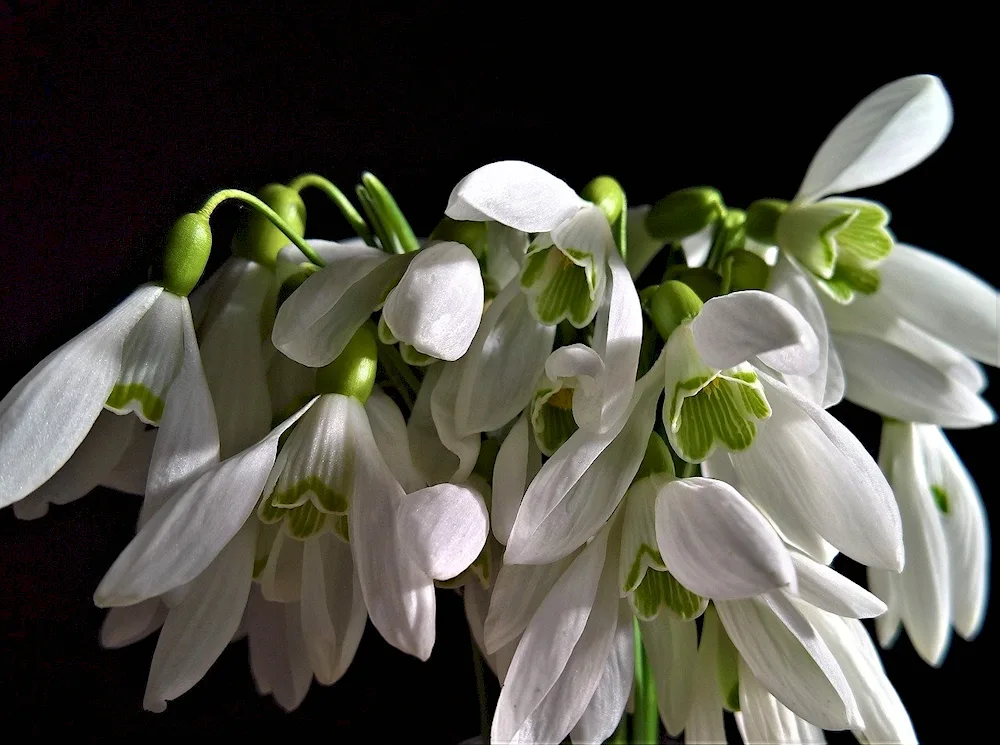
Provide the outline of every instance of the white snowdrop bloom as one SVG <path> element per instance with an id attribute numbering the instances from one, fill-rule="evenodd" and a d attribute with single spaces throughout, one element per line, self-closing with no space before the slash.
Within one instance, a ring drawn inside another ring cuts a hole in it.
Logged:
<path id="1" fill-rule="evenodd" d="M 989 557 L 989 532 L 985 509 L 975 485 L 942 431 L 934 426 L 885 421 L 879 459 L 894 492 L 902 517 L 906 562 L 901 574 L 869 569 L 870 587 L 889 605 L 889 612 L 875 621 L 881 645 L 889 647 L 903 625 L 919 655 L 931 665 L 939 665 L 946 655 L 952 627 L 965 639 L 974 639 L 983 623 L 988 593 Z"/>

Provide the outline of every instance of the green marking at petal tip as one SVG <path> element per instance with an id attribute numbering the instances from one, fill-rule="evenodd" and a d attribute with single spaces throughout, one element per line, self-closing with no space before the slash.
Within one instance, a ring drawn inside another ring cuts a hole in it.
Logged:
<path id="1" fill-rule="evenodd" d="M 325 482 L 317 476 L 309 476 L 293 484 L 279 493 L 276 489 L 269 498 L 275 507 L 288 509 L 296 508 L 309 502 L 311 497 L 317 508 L 324 512 L 332 514 L 345 514 L 349 505 L 349 500 L 346 495 L 332 488 Z"/>
<path id="2" fill-rule="evenodd" d="M 335 535 L 336 535 L 346 543 L 350 543 L 349 519 L 347 514 L 343 514 L 343 515 L 331 516 L 330 519 L 331 528 Z"/>
<path id="3" fill-rule="evenodd" d="M 546 392 L 536 395 L 532 408 L 531 421 L 536 443 L 544 455 L 550 456 L 577 431 L 578 427 L 572 411 L 573 388 L 563 387 L 551 393 Z"/>
<path id="4" fill-rule="evenodd" d="M 293 538 L 300 540 L 305 540 L 320 533 L 325 526 L 326 515 L 318 510 L 311 502 L 307 502 L 292 510 L 284 525 L 288 534 Z"/>
<path id="5" fill-rule="evenodd" d="M 647 571 L 645 576 L 630 596 L 630 602 L 635 613 L 642 620 L 648 621 L 656 618 L 663 609 L 667 609 L 682 621 L 692 621 L 705 611 L 708 601 L 684 587 L 667 571 L 651 570 Z"/>
<path id="6" fill-rule="evenodd" d="M 724 707 L 729 711 L 736 712 L 740 711 L 739 690 L 739 654 L 728 635 L 723 624 L 719 623 L 717 629 L 716 672 L 718 684 Z"/>
<path id="7" fill-rule="evenodd" d="M 105 404 L 110 409 L 122 414 L 135 410 L 141 410 L 143 417 L 151 423 L 158 423 L 162 417 L 164 409 L 164 401 L 145 385 L 137 382 L 124 384 L 120 383 L 115 384 Z"/>
<path id="8" fill-rule="evenodd" d="M 278 507 L 273 504 L 273 494 L 262 499 L 259 504 L 257 510 L 258 519 L 266 525 L 274 525 L 280 523 L 287 514 L 288 508 Z"/>
<path id="9" fill-rule="evenodd" d="M 706 384 L 702 384 L 703 378 L 692 379 L 678 385 L 672 404 L 673 440 L 680 456 L 690 463 L 703 463 L 719 442 L 731 451 L 743 451 L 753 443 L 757 429 L 753 419 L 764 419 L 771 415 L 770 408 L 761 390 L 744 379 L 731 380 L 728 374 L 715 377 Z M 697 390 L 693 395 L 683 396 L 684 390 Z"/>
<path id="10" fill-rule="evenodd" d="M 585 267 L 573 261 L 567 252 L 553 246 L 528 256 L 520 281 L 521 286 L 529 297 L 529 305 L 537 320 L 548 325 L 555 325 L 567 318 L 575 328 L 582 328 L 590 323 L 597 308 L 597 276 L 590 263 Z"/>
<path id="11" fill-rule="evenodd" d="M 658 549 L 645 543 L 641 543 L 630 568 L 627 576 L 624 591 L 629 592 L 636 590 L 640 583 L 640 574 L 642 570 L 642 560 L 644 556 L 649 557 L 649 563 L 659 566 L 665 565 Z M 657 571 L 651 568 L 647 572 L 647 576 L 650 571 Z"/>
<path id="12" fill-rule="evenodd" d="M 420 352 L 410 345 L 404 343 L 400 343 L 400 356 L 406 364 L 417 367 L 426 367 L 438 361 L 438 359 Z"/>
<path id="13" fill-rule="evenodd" d="M 837 232 L 836 237 L 839 258 L 853 260 L 851 263 L 862 261 L 877 263 L 888 257 L 894 243 L 892 235 L 888 230 L 889 214 L 881 205 L 869 202 L 854 201 L 843 203 L 854 210 L 846 224 Z"/>
<path id="14" fill-rule="evenodd" d="M 950 500 L 948 492 L 942 485 L 932 484 L 931 489 L 932 496 L 936 505 L 941 512 L 946 515 L 950 514 Z"/>

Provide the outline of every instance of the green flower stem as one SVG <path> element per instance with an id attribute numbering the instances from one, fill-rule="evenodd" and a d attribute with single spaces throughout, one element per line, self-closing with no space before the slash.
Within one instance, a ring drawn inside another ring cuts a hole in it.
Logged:
<path id="1" fill-rule="evenodd" d="M 312 173 L 306 173 L 298 176 L 289 183 L 289 188 L 297 192 L 309 187 L 317 188 L 329 197 L 334 203 L 355 232 L 360 237 L 369 245 L 374 245 L 371 232 L 366 222 L 340 189 L 327 179 L 318 174 Z"/>
<path id="2" fill-rule="evenodd" d="M 402 358 L 395 346 L 386 344 L 377 340 L 378 359 L 383 369 L 399 393 L 408 409 L 407 415 L 412 411 L 415 399 L 420 387 L 420 380 Z"/>
<path id="3" fill-rule="evenodd" d="M 607 745 L 628 745 L 628 716 L 627 712 L 624 712 L 618 726 L 612 736 L 607 742 Z"/>
<path id="4" fill-rule="evenodd" d="M 374 201 L 364 186 L 359 184 L 355 188 L 355 192 L 370 223 L 381 247 L 384 251 L 397 254 L 403 253 L 402 247 L 386 229 L 379 214 Z"/>
<path id="5" fill-rule="evenodd" d="M 319 256 L 279 215 L 265 203 L 253 195 L 238 189 L 225 189 L 214 194 L 208 199 L 197 213 L 208 219 L 216 207 L 226 200 L 235 199 L 243 202 L 255 208 L 264 216 L 279 230 L 286 235 L 293 244 L 314 264 L 320 267 L 325 266 L 325 262 Z"/>
<path id="6" fill-rule="evenodd" d="M 638 620 L 634 618 L 635 670 L 636 687 L 635 692 L 635 710 L 633 718 L 633 745 L 656 745 L 659 741 L 659 714 L 655 681 L 641 639 L 641 634 Z"/>
<path id="7" fill-rule="evenodd" d="M 417 251 L 420 247 L 420 243 L 389 190 L 371 173 L 365 172 L 362 176 L 362 185 L 371 199 L 376 211 L 382 219 L 383 227 L 403 253 Z"/>

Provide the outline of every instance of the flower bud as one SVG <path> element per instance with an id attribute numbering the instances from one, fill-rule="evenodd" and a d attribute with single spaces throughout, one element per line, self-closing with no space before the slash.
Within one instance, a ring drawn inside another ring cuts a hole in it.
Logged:
<path id="1" fill-rule="evenodd" d="M 625 203 L 625 197 L 623 189 L 615 179 L 609 176 L 599 176 L 587 184 L 581 192 L 581 196 L 597 206 L 604 212 L 609 224 L 614 224 L 621 216 Z"/>
<path id="2" fill-rule="evenodd" d="M 186 296 L 194 289 L 202 275 L 210 255 L 212 243 L 212 235 L 208 217 L 198 213 L 188 213 L 175 222 L 167 236 L 163 262 L 163 287 L 176 295 Z"/>
<path id="3" fill-rule="evenodd" d="M 362 403 L 366 402 L 373 389 L 377 365 L 377 348 L 374 335 L 368 327 L 362 326 L 356 332 L 343 351 L 333 362 L 317 371 L 317 391 L 324 394 L 331 393 L 354 397 Z"/>
<path id="4" fill-rule="evenodd" d="M 651 235 L 665 241 L 677 241 L 699 232 L 718 218 L 724 208 L 721 194 L 716 189 L 709 187 L 693 187 L 674 192 L 655 203 L 646 218 L 646 228 Z"/>
<path id="5" fill-rule="evenodd" d="M 703 304 L 702 301 L 692 288 L 682 282 L 674 280 L 668 280 L 659 286 L 652 298 L 650 305 L 650 315 L 657 330 L 663 338 L 667 339 L 674 330 L 683 323 L 692 319 L 699 313 Z"/>
<path id="6" fill-rule="evenodd" d="M 266 266 L 274 266 L 278 252 L 292 241 L 262 214 L 256 210 L 244 212 L 233 241 L 233 253 Z M 265 186 L 259 191 L 257 196 L 270 207 L 300 236 L 304 234 L 306 219 L 306 211 L 305 206 L 297 191 L 281 184 L 273 183 Z"/>
<path id="7" fill-rule="evenodd" d="M 487 244 L 487 228 L 485 222 L 465 221 L 458 221 L 445 216 L 431 232 L 428 241 L 446 241 L 457 242 L 467 246 L 480 262 L 485 255 Z"/>
<path id="8" fill-rule="evenodd" d="M 676 280 L 682 282 L 692 289 L 703 302 L 722 294 L 722 277 L 716 272 L 706 267 L 688 267 L 681 265 L 676 265 L 667 269 L 664 275 L 664 281 Z"/>
<path id="9" fill-rule="evenodd" d="M 780 217 L 788 207 L 788 203 L 784 201 L 775 199 L 760 199 L 751 204 L 747 210 L 745 227 L 747 235 L 754 240 L 767 245 L 777 245 L 777 227 Z"/>
<path id="10" fill-rule="evenodd" d="M 763 258 L 752 252 L 741 249 L 737 249 L 728 254 L 723 264 L 723 286 L 727 288 L 727 292 L 733 292 L 747 290 L 764 290 L 768 283 L 770 268 Z"/>

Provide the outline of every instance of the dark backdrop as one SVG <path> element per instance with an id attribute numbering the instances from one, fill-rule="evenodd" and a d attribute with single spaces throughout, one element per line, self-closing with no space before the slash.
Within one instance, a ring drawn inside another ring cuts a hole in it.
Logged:
<path id="1" fill-rule="evenodd" d="M 313 169 L 349 188 L 365 168 L 384 179 L 421 235 L 435 226 L 453 183 L 478 165 L 505 157 L 533 161 L 579 187 L 601 172 L 618 177 L 634 205 L 649 202 L 676 188 L 711 182 L 736 206 L 763 196 L 792 196 L 811 156 L 830 128 L 864 95 L 896 77 L 923 71 L 940 75 L 953 97 L 957 117 L 951 137 L 934 157 L 897 181 L 865 192 L 892 208 L 895 235 L 955 259 L 995 283 L 995 229 L 976 177 L 995 159 L 987 90 L 976 76 L 983 47 L 972 19 L 957 37 L 941 17 L 921 28 L 889 18 L 831 18 L 796 29 L 774 9 L 761 25 L 700 5 L 656 17 L 623 4 L 576 8 L 544 22 L 534 14 L 473 17 L 441 5 L 407 13 L 383 10 L 242 3 L 238 11 L 207 2 L 199 10 L 128 3 L 0 3 L 0 349 L 5 391 L 46 353 L 107 311 L 145 276 L 173 219 L 220 187 L 251 189 Z M 159 715 L 142 712 L 141 701 L 154 639 L 121 651 L 101 651 L 96 636 L 103 614 L 91 606 L 91 591 L 131 534 L 138 507 L 136 499 L 102 490 L 37 522 L 19 523 L 7 509 L 0 516 L 0 722 L 22 724 L 35 734 L 91 739 L 107 736 L 298 735 L 380 742 L 414 738 L 450 744 L 477 732 L 477 704 L 467 634 L 458 597 L 441 591 L 438 643 L 427 665 L 389 649 L 370 626 L 349 674 L 329 690 L 315 685 L 298 712 L 286 716 L 268 699 L 258 699 L 249 674 L 245 642 L 231 645 L 201 683 Z M 989 619 L 975 646 L 956 640 L 941 671 L 924 666 L 905 639 L 884 657 L 924 741 L 962 740 L 986 726 L 986 690 L 995 625 Z M 953 439 L 988 500 L 995 491 L 995 430 L 954 433 Z M 308 191 L 310 236 L 336 238 L 347 232 L 328 202 Z M 841 412 L 873 449 L 877 443 L 877 419 L 843 406 Z M 213 222 L 219 246 L 226 246 L 237 208 L 222 207 Z"/>

